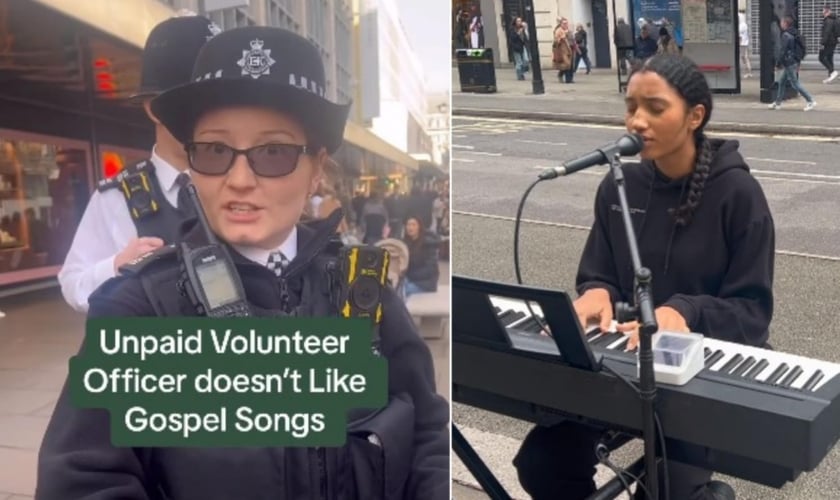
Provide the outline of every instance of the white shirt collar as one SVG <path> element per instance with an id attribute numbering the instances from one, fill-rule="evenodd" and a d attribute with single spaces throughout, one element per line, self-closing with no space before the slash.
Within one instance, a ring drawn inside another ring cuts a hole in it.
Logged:
<path id="1" fill-rule="evenodd" d="M 165 191 L 170 192 L 177 188 L 176 180 L 181 171 L 165 160 L 158 155 L 155 146 L 152 151 L 151 160 L 155 167 L 155 171 L 159 182 L 161 186 Z M 184 171 L 189 175 L 189 170 L 188 169 Z"/>
<path id="2" fill-rule="evenodd" d="M 293 261 L 297 253 L 297 227 L 295 226 L 284 242 L 277 248 L 270 250 L 248 246 L 231 245 L 235 250 L 248 259 L 266 267 L 270 253 L 278 250 L 284 254 L 289 261 Z"/>

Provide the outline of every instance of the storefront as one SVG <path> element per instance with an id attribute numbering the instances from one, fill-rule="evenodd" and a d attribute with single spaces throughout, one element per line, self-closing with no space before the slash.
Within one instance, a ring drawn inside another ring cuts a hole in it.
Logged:
<path id="1" fill-rule="evenodd" d="M 407 154 L 393 146 L 370 131 L 359 125 L 351 122 L 345 128 L 345 141 L 334 157 L 342 177 L 342 184 L 345 189 L 345 196 L 362 192 L 366 194 L 376 191 L 383 193 L 394 192 L 407 193 L 418 170 L 418 162 Z"/>
<path id="2" fill-rule="evenodd" d="M 141 158 L 153 142 L 153 130 L 141 109 L 125 104 L 125 97 L 138 86 L 141 50 L 36 2 L 21 0 L 0 0 L 0 42 L 3 46 L 0 58 L 0 195 L 0 292 L 35 283 L 52 284 L 64 259 L 95 183 L 100 179 L 117 172 L 126 164 Z"/>

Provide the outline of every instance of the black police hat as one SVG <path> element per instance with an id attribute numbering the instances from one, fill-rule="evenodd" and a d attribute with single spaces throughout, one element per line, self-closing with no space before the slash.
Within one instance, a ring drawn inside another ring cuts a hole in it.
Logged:
<path id="1" fill-rule="evenodd" d="M 191 78 L 191 71 L 200 50 L 207 41 L 222 30 L 206 17 L 196 15 L 168 18 L 154 27 L 147 38 L 143 55 L 140 89 L 128 98 L 132 100 L 154 96 L 170 88 L 189 82 Z"/>
<path id="2" fill-rule="evenodd" d="M 195 125 L 201 115 L 210 110 L 228 106 L 259 106 L 289 113 L 299 120 L 307 134 L 309 145 L 323 146 L 332 154 L 341 144 L 351 103 L 337 104 L 327 100 L 325 70 L 318 48 L 306 39 L 290 31 L 272 27 L 250 26 L 228 30 L 214 37 L 202 48 L 192 72 L 192 82 L 166 91 L 151 102 L 152 111 L 178 141 L 185 144 L 191 141 Z"/>

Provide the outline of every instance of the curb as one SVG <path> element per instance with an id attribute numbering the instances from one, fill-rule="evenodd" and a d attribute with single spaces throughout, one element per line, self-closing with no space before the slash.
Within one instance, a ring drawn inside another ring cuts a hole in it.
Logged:
<path id="1" fill-rule="evenodd" d="M 597 114 L 588 114 L 553 112 L 513 111 L 508 110 L 453 107 L 452 116 L 469 116 L 485 118 L 516 119 L 539 121 L 570 122 L 607 125 L 624 126 L 624 120 L 620 116 Z M 740 123 L 713 121 L 706 128 L 711 132 L 739 132 L 763 135 L 785 135 L 830 137 L 840 139 L 840 127 L 787 125 L 783 124 Z"/>

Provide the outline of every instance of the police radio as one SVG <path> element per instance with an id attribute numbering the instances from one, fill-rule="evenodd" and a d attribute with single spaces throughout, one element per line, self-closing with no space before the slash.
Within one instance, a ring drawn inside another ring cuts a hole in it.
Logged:
<path id="1" fill-rule="evenodd" d="M 194 185 L 190 183 L 181 188 L 186 189 L 194 206 L 199 223 L 205 232 L 209 244 L 192 249 L 186 242 L 181 242 L 181 288 L 195 307 L 199 314 L 211 317 L 241 317 L 252 316 L 251 309 L 248 305 L 242 284 L 227 248 L 219 244 L 208 223 Z"/>
<path id="2" fill-rule="evenodd" d="M 386 249 L 367 245 L 355 245 L 342 247 L 339 252 L 339 256 L 337 264 L 338 278 L 337 308 L 341 317 L 350 318 L 366 318 L 371 320 L 374 329 L 373 334 L 373 350 L 375 354 L 379 354 L 379 327 L 382 317 L 382 291 L 387 285 L 388 268 L 390 260 L 390 255 Z"/>

